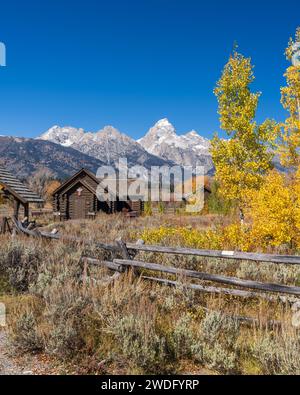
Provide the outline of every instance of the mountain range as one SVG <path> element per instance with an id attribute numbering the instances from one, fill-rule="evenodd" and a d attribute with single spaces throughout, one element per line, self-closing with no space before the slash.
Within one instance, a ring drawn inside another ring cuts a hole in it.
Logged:
<path id="1" fill-rule="evenodd" d="M 157 122 L 148 132 L 145 136 L 137 141 L 141 145 L 150 153 L 168 161 L 171 161 L 179 165 L 186 166 L 204 166 L 206 173 L 212 172 L 213 164 L 209 150 L 211 141 L 201 136 L 194 130 L 182 135 L 177 135 L 174 126 L 166 118 Z"/>
<path id="2" fill-rule="evenodd" d="M 49 169 L 53 175 L 59 179 L 63 179 L 73 174 L 79 169 L 84 167 L 96 173 L 98 168 L 105 164 L 100 160 L 84 154 L 70 147 L 64 147 L 49 141 L 36 140 L 32 139 L 0 136 L 0 164 L 15 175 L 21 179 L 26 179 L 40 169 Z"/>
<path id="3" fill-rule="evenodd" d="M 70 147 L 80 152 L 98 159 L 105 163 L 113 166 L 117 164 L 119 158 L 127 158 L 128 166 L 141 165 L 147 168 L 156 165 L 160 166 L 172 163 L 148 152 L 143 147 L 143 146 L 128 136 L 120 132 L 112 126 L 106 126 L 101 130 L 94 133 L 90 132 L 86 132 L 82 129 L 78 129 L 71 127 L 64 127 L 54 126 L 38 138 L 39 140 L 48 141 L 58 144 L 64 147 Z"/>
<path id="4" fill-rule="evenodd" d="M 112 126 L 107 126 L 96 132 L 89 132 L 82 129 L 68 126 L 62 127 L 55 125 L 35 139 L 29 138 L 0 136 L 0 165 L 4 166 L 20 178 L 24 179 L 43 168 L 49 169 L 56 178 L 63 179 L 71 175 L 79 169 L 84 167 L 95 173 L 100 166 L 111 165 L 117 167 L 119 158 L 127 158 L 128 166 L 140 165 L 150 170 L 151 166 L 177 165 L 184 166 L 203 166 L 205 174 L 214 175 L 214 167 L 210 153 L 210 140 L 203 137 L 193 130 L 181 135 L 177 135 L 175 127 L 165 118 L 160 120 L 140 139 L 136 141 L 127 135 L 122 133 Z M 277 154 L 273 161 L 276 168 L 281 171 L 285 171 L 281 165 Z"/>
<path id="5" fill-rule="evenodd" d="M 213 164 L 209 151 L 210 145 L 210 141 L 200 136 L 195 130 L 182 135 L 177 135 L 174 127 L 166 118 L 159 121 L 148 131 L 144 137 L 137 141 L 122 133 L 112 126 L 106 126 L 97 132 L 87 132 L 80 128 L 54 126 L 40 136 L 38 139 L 44 141 L 50 141 L 65 147 L 70 147 L 80 152 L 100 160 L 108 164 L 117 165 L 119 158 L 127 158 L 128 166 L 141 165 L 148 169 L 152 166 L 174 165 L 187 166 L 204 166 L 206 174 L 213 172 Z"/>

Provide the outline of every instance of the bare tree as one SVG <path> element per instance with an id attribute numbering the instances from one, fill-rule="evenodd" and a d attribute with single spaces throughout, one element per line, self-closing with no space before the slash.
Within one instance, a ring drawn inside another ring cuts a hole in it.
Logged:
<path id="1" fill-rule="evenodd" d="M 37 170 L 29 180 L 29 185 L 30 189 L 38 194 L 43 198 L 45 198 L 45 196 L 47 189 L 48 184 L 54 179 L 54 175 L 49 169 L 45 168 L 40 168 L 42 169 Z"/>

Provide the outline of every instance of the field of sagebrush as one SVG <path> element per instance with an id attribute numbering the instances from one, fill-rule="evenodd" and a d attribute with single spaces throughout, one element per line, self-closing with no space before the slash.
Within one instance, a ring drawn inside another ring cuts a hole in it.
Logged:
<path id="1" fill-rule="evenodd" d="M 300 374 L 300 334 L 291 324 L 291 309 L 288 305 L 257 300 L 247 300 L 226 296 L 216 296 L 203 294 L 186 289 L 183 285 L 176 289 L 144 281 L 130 271 L 109 284 L 106 280 L 109 274 L 106 269 L 91 268 L 87 282 L 83 282 L 81 256 L 88 255 L 102 259 L 111 259 L 109 253 L 95 247 L 93 241 L 111 242 L 120 237 L 127 241 L 142 238 L 147 242 L 175 245 L 189 244 L 215 223 L 223 227 L 222 221 L 216 217 L 192 219 L 161 216 L 130 219 L 119 216 L 104 216 L 95 221 L 71 222 L 49 225 L 48 229 L 57 228 L 61 234 L 75 235 L 92 241 L 88 247 L 80 244 L 55 241 L 46 241 L 21 237 L 0 236 L 0 301 L 10 300 L 7 306 L 7 330 L 13 349 L 18 353 L 41 353 L 50 355 L 58 360 L 76 367 L 76 373 L 104 374 L 109 373 L 139 374 L 188 373 L 234 374 Z M 276 265 L 214 260 L 202 258 L 140 253 L 137 258 L 159 263 L 252 279 L 295 284 L 299 283 L 299 269 Z M 239 315 L 257 319 L 255 324 L 246 324 L 239 320 Z M 281 320 L 282 326 L 266 326 L 268 320 Z M 182 229 L 182 239 L 172 232 L 173 228 Z M 189 232 L 193 236 L 190 242 L 188 236 Z"/>

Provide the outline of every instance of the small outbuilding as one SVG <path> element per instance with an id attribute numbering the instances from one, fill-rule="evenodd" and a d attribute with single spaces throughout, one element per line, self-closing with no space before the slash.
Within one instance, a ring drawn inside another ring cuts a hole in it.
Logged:
<path id="1" fill-rule="evenodd" d="M 98 212 L 104 212 L 108 214 L 119 212 L 124 212 L 138 215 L 143 211 L 144 205 L 142 199 L 137 196 L 136 200 L 124 199 L 120 200 L 118 196 L 113 197 L 106 189 L 107 199 L 103 200 L 99 200 L 97 197 L 97 190 L 102 184 L 102 180 L 98 179 L 95 175 L 86 169 L 82 169 L 68 179 L 54 191 L 52 195 L 53 199 L 53 206 L 54 216 L 58 217 L 62 220 L 95 218 Z"/>
<path id="2" fill-rule="evenodd" d="M 11 173 L 7 170 L 4 167 L 0 166 L 0 191 L 1 195 L 4 199 L 13 200 L 14 204 L 14 217 L 18 218 L 21 206 L 24 210 L 24 217 L 29 217 L 29 207 L 31 203 L 41 205 L 43 205 L 44 201 L 40 196 L 31 190 L 23 183 Z"/>

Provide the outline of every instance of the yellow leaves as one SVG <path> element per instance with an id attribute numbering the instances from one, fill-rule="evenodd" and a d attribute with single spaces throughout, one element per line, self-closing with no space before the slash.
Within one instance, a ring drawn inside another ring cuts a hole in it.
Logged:
<path id="1" fill-rule="evenodd" d="M 250 58 L 246 58 L 235 51 L 225 66 L 221 77 L 217 84 L 214 92 L 218 99 L 219 107 L 218 113 L 220 114 L 221 128 L 225 130 L 228 134 L 237 133 L 251 122 L 254 117 L 260 93 L 251 93 L 249 86 L 254 81 L 253 68 Z"/>
<path id="2" fill-rule="evenodd" d="M 300 247 L 300 165 L 297 171 L 293 180 L 293 199 L 295 207 L 294 212 L 294 218 L 296 225 L 297 228 L 296 241 L 297 246 Z"/>
<path id="3" fill-rule="evenodd" d="M 289 66 L 284 76 L 287 81 L 287 85 L 281 88 L 281 102 L 284 108 L 288 111 L 290 116 L 286 119 L 285 123 L 281 125 L 282 127 L 282 135 L 279 144 L 279 150 L 281 161 L 284 166 L 291 167 L 289 166 L 297 167 L 300 163 L 300 66 Z M 286 51 L 287 57 L 290 61 L 292 56 L 294 41 L 290 39 L 288 47 Z M 300 41 L 300 30 L 298 27 L 296 34 L 296 41 Z"/>
<path id="4" fill-rule="evenodd" d="M 289 60 L 291 61 L 293 53 L 293 47 L 295 43 L 300 42 L 300 27 L 299 27 L 296 29 L 295 40 L 292 38 L 289 39 L 289 41 L 288 46 L 285 52 L 287 60 Z"/>
<path id="5" fill-rule="evenodd" d="M 226 141 L 215 138 L 212 142 L 211 152 L 216 168 L 216 178 L 221 186 L 220 192 L 223 197 L 229 200 L 236 200 L 242 203 L 243 196 L 248 194 L 248 190 L 259 187 L 262 181 L 263 175 L 271 166 L 271 155 L 267 152 L 266 148 L 260 146 L 260 144 L 253 142 L 248 142 L 247 146 L 237 139 L 233 139 Z"/>
<path id="6" fill-rule="evenodd" d="M 263 184 L 259 190 L 251 192 L 248 197 L 248 215 L 251 219 L 252 224 L 251 229 L 251 235 L 253 244 L 264 248 L 271 246 L 279 246 L 283 244 L 291 244 L 296 242 L 300 228 L 300 211 L 298 220 L 296 214 L 299 210 L 300 198 L 300 189 L 293 180 L 288 183 L 284 175 L 272 170 L 266 177 Z M 298 193 L 295 193 L 295 187 L 299 189 Z"/>
<path id="7" fill-rule="evenodd" d="M 227 141 L 215 137 L 212 142 L 211 154 L 216 168 L 216 178 L 220 185 L 220 193 L 225 199 L 237 201 L 241 206 L 245 195 L 248 196 L 248 191 L 254 188 L 258 188 L 262 181 L 263 176 L 271 167 L 272 152 L 270 148 L 274 145 L 278 132 L 278 127 L 274 121 L 267 120 L 259 126 L 254 120 L 256 110 L 260 93 L 251 93 L 249 86 L 254 79 L 253 70 L 250 58 L 246 58 L 236 52 L 230 58 L 226 66 L 214 92 L 218 98 L 221 126 L 231 138 Z"/>
<path id="8" fill-rule="evenodd" d="M 287 82 L 287 86 L 281 88 L 281 102 L 284 108 L 289 111 L 292 117 L 298 122 L 299 120 L 298 116 L 299 114 L 298 102 L 300 98 L 300 66 L 296 67 L 297 66 L 290 66 L 284 76 L 286 77 Z"/>
<path id="9" fill-rule="evenodd" d="M 286 245 L 291 248 L 296 248 L 300 249 L 300 167 L 292 178 L 273 170 L 265 177 L 259 189 L 249 189 L 247 197 L 245 196 L 244 203 L 248 205 L 245 211 L 247 222 L 244 226 L 239 223 L 234 223 L 227 226 L 214 229 L 203 230 L 201 229 L 193 229 L 189 227 L 162 227 L 154 229 L 147 229 L 139 237 L 143 238 L 147 244 L 153 244 L 178 245 L 194 248 L 205 249 L 224 249 L 248 251 L 266 251 L 271 250 L 283 245 Z"/>
<path id="10" fill-rule="evenodd" d="M 173 227 L 162 227 L 154 229 L 147 229 L 139 236 L 148 244 L 178 245 L 192 248 L 205 249 L 211 249 L 218 250 L 222 249 L 247 250 L 249 245 L 246 235 L 246 229 L 238 224 L 233 224 L 219 229 L 211 230 L 212 229 L 207 230 L 191 229 L 187 227 L 181 227 L 177 228 Z"/>

